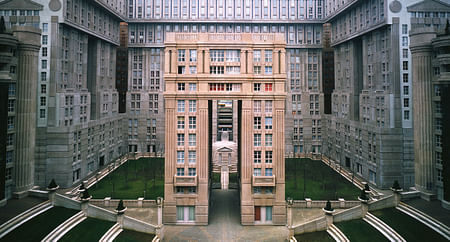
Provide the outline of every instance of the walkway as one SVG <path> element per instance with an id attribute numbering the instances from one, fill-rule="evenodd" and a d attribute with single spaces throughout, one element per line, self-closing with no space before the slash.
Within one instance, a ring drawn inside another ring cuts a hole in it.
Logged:
<path id="1" fill-rule="evenodd" d="M 21 199 L 12 199 L 8 200 L 6 205 L 2 207 L 0 207 L 0 225 L 6 222 L 14 217 L 39 204 L 46 200 L 29 196 Z"/>
<path id="2" fill-rule="evenodd" d="M 449 227 L 450 227 L 450 210 L 445 210 L 447 209 L 442 208 L 441 203 L 439 200 L 427 201 L 423 199 L 419 198 L 418 198 L 407 201 L 405 201 L 405 203 L 421 211 Z"/>
<path id="3" fill-rule="evenodd" d="M 213 189 L 211 194 L 212 204 L 212 208 L 210 209 L 209 222 L 209 226 L 165 226 L 164 237 L 164 241 L 285 241 L 288 237 L 289 232 L 286 226 L 242 226 L 240 223 L 240 218 L 239 195 L 237 190 L 230 190 L 226 191 Z"/>

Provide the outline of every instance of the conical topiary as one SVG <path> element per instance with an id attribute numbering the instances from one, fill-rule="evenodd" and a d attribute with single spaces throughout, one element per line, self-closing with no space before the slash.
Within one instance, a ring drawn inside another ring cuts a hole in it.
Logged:
<path id="1" fill-rule="evenodd" d="M 365 189 L 362 189 L 359 197 L 358 198 L 363 201 L 368 201 L 369 199 L 367 196 Z"/>
<path id="2" fill-rule="evenodd" d="M 393 190 L 401 190 L 401 188 L 399 184 L 398 180 L 395 180 L 392 187 Z"/>
<path id="3" fill-rule="evenodd" d="M 331 207 L 331 203 L 330 200 L 328 200 L 324 209 L 324 210 L 329 211 L 333 211 L 335 210 Z"/>
<path id="4" fill-rule="evenodd" d="M 53 190 L 58 188 L 58 186 L 55 181 L 53 178 L 47 188 L 50 190 Z"/>
<path id="5" fill-rule="evenodd" d="M 91 197 L 88 192 L 88 189 L 85 189 L 82 193 L 81 199 L 86 200 L 91 198 Z"/>
<path id="6" fill-rule="evenodd" d="M 117 207 L 116 210 L 120 211 L 124 209 L 125 209 L 122 198 L 119 202 Z"/>
<path id="7" fill-rule="evenodd" d="M 369 192 L 370 190 L 370 188 L 368 184 L 366 182 L 364 189 L 365 191 Z"/>

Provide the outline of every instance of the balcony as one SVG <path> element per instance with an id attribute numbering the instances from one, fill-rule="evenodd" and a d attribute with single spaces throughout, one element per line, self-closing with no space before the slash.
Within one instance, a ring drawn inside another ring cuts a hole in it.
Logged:
<path id="1" fill-rule="evenodd" d="M 197 175 L 193 176 L 180 176 L 174 175 L 174 185 L 177 186 L 197 186 Z"/>
<path id="2" fill-rule="evenodd" d="M 274 187 L 275 185 L 275 176 L 273 175 L 271 176 L 253 176 L 252 183 L 253 186 L 257 186 Z"/>

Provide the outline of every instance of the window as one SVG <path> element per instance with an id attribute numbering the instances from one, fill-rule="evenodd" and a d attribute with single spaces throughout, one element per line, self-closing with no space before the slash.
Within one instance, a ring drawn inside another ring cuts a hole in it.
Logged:
<path id="1" fill-rule="evenodd" d="M 184 129 L 185 127 L 185 117 L 183 116 L 178 116 L 177 119 L 177 129 Z"/>
<path id="2" fill-rule="evenodd" d="M 266 64 L 268 62 L 272 62 L 272 50 L 266 50 L 264 51 L 265 55 L 265 60 Z"/>
<path id="3" fill-rule="evenodd" d="M 47 45 L 48 43 L 48 35 L 43 35 L 42 38 L 42 45 Z"/>
<path id="4" fill-rule="evenodd" d="M 240 51 L 238 50 L 226 50 L 226 61 L 229 62 L 240 62 Z"/>
<path id="5" fill-rule="evenodd" d="M 196 112 L 196 100 L 189 100 L 189 112 Z"/>
<path id="6" fill-rule="evenodd" d="M 185 83 L 177 83 L 177 90 L 180 91 L 185 91 Z"/>
<path id="7" fill-rule="evenodd" d="M 408 110 L 404 110 L 404 120 L 410 120 L 410 111 Z"/>
<path id="8" fill-rule="evenodd" d="M 190 63 L 191 62 L 196 62 L 197 60 L 197 50 L 193 49 L 189 50 Z"/>
<path id="9" fill-rule="evenodd" d="M 261 117 L 254 117 L 254 129 L 257 130 L 261 129 Z"/>
<path id="10" fill-rule="evenodd" d="M 408 49 L 403 49 L 402 52 L 402 57 L 404 58 L 408 58 Z"/>
<path id="11" fill-rule="evenodd" d="M 13 134 L 8 134 L 7 137 L 6 145 L 9 146 L 13 145 L 14 143 L 14 138 Z"/>
<path id="12" fill-rule="evenodd" d="M 273 152 L 271 151 L 265 151 L 265 163 L 272 163 L 273 161 Z"/>
<path id="13" fill-rule="evenodd" d="M 189 73 L 192 74 L 196 74 L 197 72 L 197 67 L 195 66 L 189 66 Z"/>
<path id="14" fill-rule="evenodd" d="M 406 24 L 402 24 L 402 34 L 408 34 L 408 25 Z"/>
<path id="15" fill-rule="evenodd" d="M 46 86 L 47 85 L 43 84 L 41 86 L 41 94 L 46 94 Z"/>
<path id="16" fill-rule="evenodd" d="M 195 207 L 193 206 L 177 206 L 177 221 L 184 222 L 195 221 Z"/>
<path id="17" fill-rule="evenodd" d="M 188 175 L 191 176 L 196 176 L 196 168 L 188 168 Z"/>
<path id="18" fill-rule="evenodd" d="M 257 176 L 261 176 L 261 168 L 254 168 L 254 174 L 252 175 Z"/>
<path id="19" fill-rule="evenodd" d="M 184 176 L 184 168 L 177 168 L 177 176 Z"/>
<path id="20" fill-rule="evenodd" d="M 177 134 L 177 145 L 180 146 L 184 146 L 184 142 L 185 138 L 184 134 Z"/>
<path id="21" fill-rule="evenodd" d="M 404 47 L 408 46 L 408 37 L 404 36 L 403 38 L 402 36 L 402 46 Z"/>
<path id="22" fill-rule="evenodd" d="M 42 56 L 45 57 L 47 56 L 47 47 L 43 47 L 42 50 Z"/>
<path id="23" fill-rule="evenodd" d="M 376 184 L 376 172 L 375 172 L 371 170 L 369 170 L 369 181 L 372 183 Z"/>
<path id="24" fill-rule="evenodd" d="M 44 33 L 48 32 L 48 23 L 43 23 L 42 26 L 42 32 Z"/>
<path id="25" fill-rule="evenodd" d="M 268 130 L 272 129 L 272 117 L 265 117 L 265 129 Z"/>
<path id="26" fill-rule="evenodd" d="M 403 106 L 406 107 L 404 108 L 409 107 L 409 98 L 405 98 L 403 101 L 403 105 L 404 104 Z"/>
<path id="27" fill-rule="evenodd" d="M 254 194 L 261 194 L 261 187 L 254 187 L 253 190 Z"/>
<path id="28" fill-rule="evenodd" d="M 224 74 L 224 66 L 211 66 L 210 69 L 210 74 Z"/>
<path id="29" fill-rule="evenodd" d="M 409 95 L 409 86 L 403 86 L 403 94 L 405 95 Z"/>
<path id="30" fill-rule="evenodd" d="M 265 221 L 272 221 L 272 207 L 268 206 L 266 207 L 265 208 L 266 212 L 266 216 Z"/>
<path id="31" fill-rule="evenodd" d="M 177 151 L 177 163 L 180 164 L 184 164 L 185 160 L 185 155 L 184 151 Z"/>
<path id="32" fill-rule="evenodd" d="M 265 103 L 265 112 L 268 113 L 272 113 L 273 105 L 271 100 L 266 100 Z"/>
<path id="33" fill-rule="evenodd" d="M 269 92 L 273 91 L 272 90 L 272 83 L 265 83 L 264 85 L 265 87 L 264 91 Z"/>
<path id="34" fill-rule="evenodd" d="M 178 62 L 185 62 L 185 50 L 183 49 L 179 49 L 178 52 Z"/>
<path id="35" fill-rule="evenodd" d="M 254 146 L 256 147 L 260 147 L 261 145 L 261 134 L 254 134 Z"/>
<path id="36" fill-rule="evenodd" d="M 178 72 L 176 73 L 181 74 L 185 74 L 185 66 L 178 66 Z"/>
<path id="37" fill-rule="evenodd" d="M 5 180 L 11 180 L 12 178 L 12 170 L 13 168 L 11 167 L 9 168 L 7 168 L 5 172 Z"/>
<path id="38" fill-rule="evenodd" d="M 196 134 L 189 134 L 189 146 L 196 146 Z"/>
<path id="39" fill-rule="evenodd" d="M 8 112 L 14 112 L 15 110 L 15 100 L 8 100 Z"/>
<path id="40" fill-rule="evenodd" d="M 259 100 L 255 100 L 254 103 L 253 111 L 256 113 L 260 113 L 261 111 L 261 101 Z"/>
<path id="41" fill-rule="evenodd" d="M 43 81 L 43 82 L 47 80 L 47 72 L 41 72 L 41 81 Z"/>
<path id="42" fill-rule="evenodd" d="M 45 118 L 46 116 L 46 110 L 44 109 L 40 109 L 40 116 L 38 117 L 42 118 Z"/>
<path id="43" fill-rule="evenodd" d="M 11 117 L 11 116 L 7 118 L 7 128 L 8 130 L 13 129 L 14 129 L 14 117 Z"/>
<path id="44" fill-rule="evenodd" d="M 265 146 L 270 147 L 272 146 L 272 142 L 273 138 L 272 134 L 265 134 Z"/>
<path id="45" fill-rule="evenodd" d="M 188 162 L 191 164 L 195 164 L 196 162 L 196 151 L 189 151 L 188 154 Z"/>
<path id="46" fill-rule="evenodd" d="M 196 83 L 189 83 L 189 91 L 196 91 L 197 90 L 197 86 Z"/>
<path id="47" fill-rule="evenodd" d="M 46 104 L 46 98 L 47 97 L 43 96 L 41 97 L 40 98 L 40 106 L 45 106 Z"/>
<path id="48" fill-rule="evenodd" d="M 41 68 L 43 69 L 47 69 L 47 60 L 42 60 L 41 63 Z"/>
<path id="49" fill-rule="evenodd" d="M 265 176 L 272 176 L 273 174 L 273 169 L 271 168 L 265 168 Z"/>
<path id="50" fill-rule="evenodd" d="M 408 70 L 408 61 L 403 61 L 403 70 Z"/>
<path id="51" fill-rule="evenodd" d="M 261 66 L 254 66 L 254 71 L 253 69 L 254 74 L 261 74 Z"/>
<path id="52" fill-rule="evenodd" d="M 261 50 L 254 50 L 253 53 L 253 62 L 260 62 L 261 60 Z"/>
<path id="53" fill-rule="evenodd" d="M 185 112 L 185 100 L 178 100 L 177 103 L 177 111 L 180 112 Z"/>
<path id="54" fill-rule="evenodd" d="M 196 117 L 194 116 L 190 116 L 189 119 L 189 129 L 196 129 Z"/>
<path id="55" fill-rule="evenodd" d="M 253 88 L 254 91 L 257 92 L 261 91 L 261 83 L 254 83 Z"/>
<path id="56" fill-rule="evenodd" d="M 272 74 L 272 66 L 265 66 L 265 74 L 268 75 Z"/>
<path id="57" fill-rule="evenodd" d="M 408 83 L 409 79 L 408 73 L 404 73 L 403 76 L 403 83 Z"/>
<path id="58" fill-rule="evenodd" d="M 224 62 L 224 50 L 210 50 L 210 61 L 213 62 Z"/>
<path id="59" fill-rule="evenodd" d="M 254 163 L 261 163 L 261 151 L 254 151 Z"/>

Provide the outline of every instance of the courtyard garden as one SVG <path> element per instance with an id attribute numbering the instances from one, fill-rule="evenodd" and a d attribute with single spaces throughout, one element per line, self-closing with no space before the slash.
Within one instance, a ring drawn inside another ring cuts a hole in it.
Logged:
<path id="1" fill-rule="evenodd" d="M 141 158 L 137 160 L 129 160 L 118 168 L 113 172 L 98 182 L 90 188 L 89 192 L 95 199 L 102 199 L 106 197 L 110 197 L 114 199 L 136 199 L 139 197 L 143 197 L 146 199 L 154 199 L 164 196 L 164 158 Z"/>
<path id="2" fill-rule="evenodd" d="M 285 190 L 287 199 L 289 197 L 298 200 L 309 198 L 316 200 L 336 200 L 339 198 L 343 198 L 347 200 L 356 200 L 360 192 L 358 188 L 339 174 L 322 162 L 305 158 L 287 158 L 285 161 L 285 167 L 286 185 Z"/>
<path id="3" fill-rule="evenodd" d="M 416 242 L 423 241 L 431 241 L 435 242 L 442 241 L 447 241 L 446 239 L 436 232 L 422 223 L 398 210 L 395 208 L 388 208 L 386 209 L 378 210 L 371 212 L 372 214 L 380 219 L 392 228 L 402 236 L 406 241 Z"/>
<path id="4" fill-rule="evenodd" d="M 6 236 L 1 239 L 3 241 L 19 241 L 23 242 L 30 241 L 40 241 L 43 239 L 51 232 L 62 223 L 80 211 L 59 207 L 54 207 L 50 209 L 26 222 L 6 235 Z"/>
<path id="5" fill-rule="evenodd" d="M 386 241 L 390 241 L 386 237 L 368 223 L 361 219 L 352 220 L 341 222 L 335 224 L 347 237 L 350 241 L 355 241 L 368 242 L 375 241 L 379 242 Z"/>

